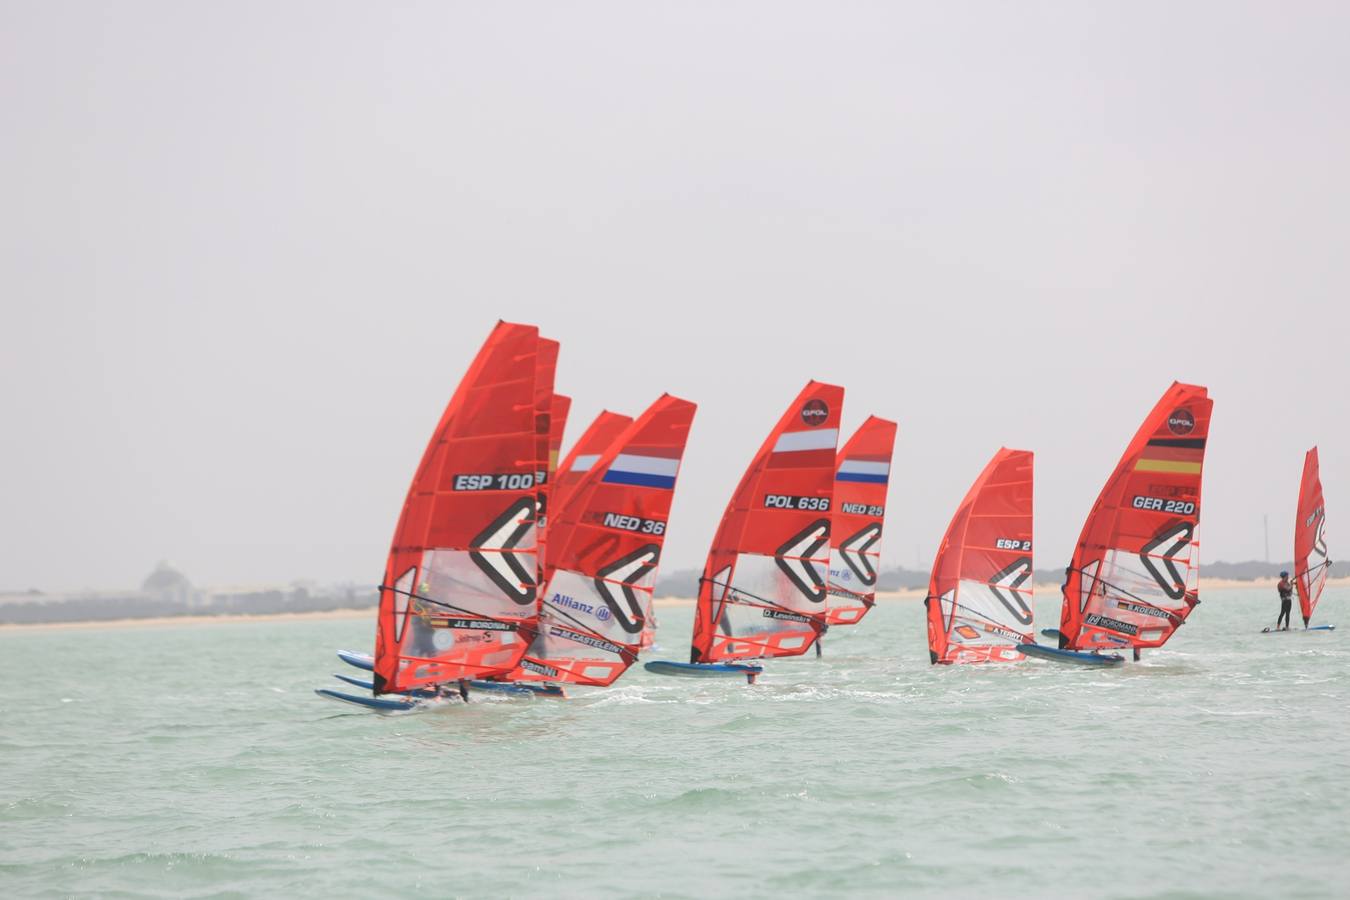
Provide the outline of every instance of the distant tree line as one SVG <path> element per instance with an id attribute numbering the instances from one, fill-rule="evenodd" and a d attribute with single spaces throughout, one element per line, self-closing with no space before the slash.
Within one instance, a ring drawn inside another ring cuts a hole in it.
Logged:
<path id="1" fill-rule="evenodd" d="M 49 595 L 38 593 L 8 596 L 0 604 L 0 624 L 30 624 L 189 616 L 220 616 L 315 612 L 348 609 L 374 608 L 379 598 L 372 587 L 343 586 L 314 592 L 303 587 L 235 593 L 202 593 L 188 605 L 178 598 L 147 593 L 129 593 L 125 595 Z"/>

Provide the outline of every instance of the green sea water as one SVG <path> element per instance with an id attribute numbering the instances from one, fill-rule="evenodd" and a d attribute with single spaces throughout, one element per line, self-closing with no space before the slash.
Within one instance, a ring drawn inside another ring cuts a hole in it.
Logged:
<path id="1" fill-rule="evenodd" d="M 1118 670 L 1089 670 L 1032 661 L 1013 666 L 930 667 L 919 602 L 883 602 L 860 628 L 829 633 L 823 659 L 771 661 L 761 683 L 665 679 L 635 668 L 610 690 L 574 690 L 569 701 L 490 699 L 393 717 L 354 710 L 315 697 L 312 687 L 335 686 L 338 647 L 371 648 L 372 622 L 325 620 L 2 633 L 0 695 L 0 896 L 582 896 L 1251 897 L 1329 897 L 1350 895 L 1350 614 L 1338 633 L 1261 635 L 1277 604 L 1261 591 L 1213 591 L 1170 645 Z M 662 608 L 659 657 L 683 659 L 692 610 Z M 1318 618 L 1334 623 L 1350 590 L 1330 588 Z M 1057 622 L 1058 598 L 1046 595 L 1036 608 L 1041 625 Z"/>

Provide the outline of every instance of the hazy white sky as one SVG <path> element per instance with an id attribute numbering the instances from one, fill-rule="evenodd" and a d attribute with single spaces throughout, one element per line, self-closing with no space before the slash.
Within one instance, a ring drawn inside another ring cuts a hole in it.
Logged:
<path id="1" fill-rule="evenodd" d="M 845 430 L 871 412 L 900 421 L 884 562 L 926 566 L 967 485 L 1000 444 L 1037 451 L 1037 566 L 1062 566 L 1094 497 L 1142 416 L 1174 378 L 1208 385 L 1215 400 L 1201 529 L 1205 560 L 1262 557 L 1262 514 L 1270 514 L 1273 558 L 1292 556 L 1292 521 L 1304 449 L 1320 443 L 1333 542 L 1350 548 L 1350 432 L 1344 408 L 1350 381 L 1350 54 L 1350 5 L 1339 3 L 332 3 L 33 3 L 0 2 L 0 406 L 5 438 L 0 478 L 0 589 L 133 585 L 163 556 L 201 583 L 378 579 L 404 492 L 431 428 L 477 346 L 498 317 L 535 323 L 563 343 L 557 386 L 575 398 L 568 442 L 602 406 L 635 414 L 663 390 L 700 403 L 672 516 L 664 569 L 699 566 L 732 486 L 782 408 L 809 377 L 846 385 Z"/>

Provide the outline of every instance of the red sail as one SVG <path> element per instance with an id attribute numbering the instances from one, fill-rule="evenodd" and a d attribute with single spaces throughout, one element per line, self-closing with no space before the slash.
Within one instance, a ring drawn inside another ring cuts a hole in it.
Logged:
<path id="1" fill-rule="evenodd" d="M 933 664 L 1022 660 L 1017 644 L 1033 642 L 1033 454 L 1029 451 L 1000 449 L 980 474 L 957 509 L 940 546 L 932 570 L 926 603 L 930 660 Z"/>
<path id="2" fill-rule="evenodd" d="M 536 559 L 538 566 L 537 582 L 542 584 L 542 572 L 547 534 L 550 484 L 548 463 L 553 434 L 552 418 L 554 377 L 560 346 L 557 341 L 540 337 L 536 360 L 536 377 L 534 391 L 536 435 L 537 446 L 535 458 L 541 463 L 536 474 L 537 507 L 536 512 Z"/>
<path id="3" fill-rule="evenodd" d="M 1325 526 L 1325 504 L 1320 480 L 1318 451 L 1315 446 L 1307 452 L 1301 482 L 1295 532 L 1295 579 L 1305 626 L 1309 622 L 1319 600 L 1328 575 L 1329 562 Z"/>
<path id="4" fill-rule="evenodd" d="M 555 393 L 552 399 L 550 429 L 550 438 L 548 464 L 548 480 L 551 485 L 555 483 L 555 474 L 558 468 L 565 429 L 569 414 L 572 401 L 570 397 Z"/>
<path id="5" fill-rule="evenodd" d="M 520 629 L 530 629 L 537 620 L 536 545 L 537 474 L 543 465 L 535 402 L 537 379 L 552 381 L 552 372 L 538 370 L 539 339 L 536 327 L 499 322 L 474 360 L 437 425 L 408 492 L 392 544 L 380 596 L 374 673 L 375 693 L 394 692 L 462 678 L 480 678 L 512 670 L 525 648 Z"/>
<path id="6" fill-rule="evenodd" d="M 542 575 L 549 535 L 549 509 L 556 504 L 554 497 L 557 463 L 567 417 L 571 403 L 571 398 L 553 392 L 548 401 L 548 440 L 545 459 L 546 464 L 540 475 L 540 505 L 537 517 L 537 560 L 539 564 L 539 583 L 542 583 Z M 541 340 L 541 350 L 546 342 Z"/>
<path id="7" fill-rule="evenodd" d="M 617 413 L 602 411 L 577 441 L 559 465 L 553 485 L 552 492 L 557 508 L 561 509 L 567 503 L 567 497 L 609 446 L 633 421 L 631 417 Z"/>
<path id="8" fill-rule="evenodd" d="M 1068 570 L 1061 619 L 1061 647 L 1076 650 L 1159 647 L 1167 641 L 1198 603 L 1198 526 L 1200 514 L 1202 469 L 1212 404 L 1204 387 L 1173 383 L 1146 418 L 1098 498 L 1086 522 Z"/>
<path id="9" fill-rule="evenodd" d="M 894 422 L 871 416 L 863 423 L 838 454 L 834 487 L 831 548 L 827 595 L 827 621 L 831 626 L 857 624 L 874 605 L 876 584 L 880 566 L 880 542 L 883 530 L 889 474 L 897 428 Z"/>
<path id="10" fill-rule="evenodd" d="M 650 605 L 680 463 L 696 408 L 694 404 L 665 394 L 608 446 L 568 495 L 557 515 L 554 543 L 550 549 L 537 636 L 511 678 L 593 685 L 609 685 L 636 661 Z"/>
<path id="11" fill-rule="evenodd" d="M 835 460 L 844 389 L 812 381 L 802 390 L 762 445 L 730 500 L 709 553 L 700 583 L 690 660 L 698 664 L 727 660 L 798 655 L 808 651 L 825 627 L 825 606 Z"/>

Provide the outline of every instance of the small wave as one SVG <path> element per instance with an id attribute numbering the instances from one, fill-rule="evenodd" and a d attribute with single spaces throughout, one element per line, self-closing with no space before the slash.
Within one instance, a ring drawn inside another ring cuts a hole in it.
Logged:
<path id="1" fill-rule="evenodd" d="M 688 790 L 658 804 L 663 807 L 679 810 L 709 810 L 728 806 L 739 807 L 746 796 L 743 792 L 714 787 L 705 787 Z"/>

